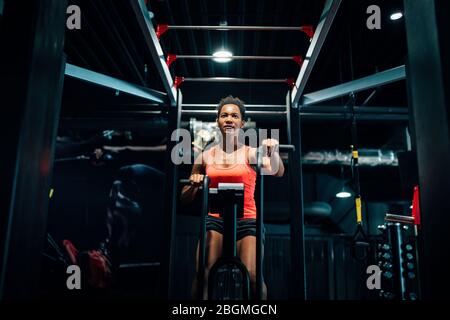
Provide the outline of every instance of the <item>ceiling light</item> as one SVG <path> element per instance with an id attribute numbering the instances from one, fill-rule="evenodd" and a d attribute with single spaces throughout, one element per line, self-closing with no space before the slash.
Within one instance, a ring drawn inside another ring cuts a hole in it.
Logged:
<path id="1" fill-rule="evenodd" d="M 352 194 L 350 192 L 343 190 L 339 192 L 336 195 L 337 198 L 347 198 L 351 197 Z"/>
<path id="2" fill-rule="evenodd" d="M 342 165 L 340 168 L 340 176 L 342 180 L 342 188 L 335 194 L 336 198 L 348 198 L 352 196 L 352 190 L 350 186 L 351 181 L 346 179 L 345 178 L 344 168 Z"/>
<path id="3" fill-rule="evenodd" d="M 213 58 L 213 60 L 220 63 L 224 63 L 228 62 L 232 60 L 230 57 L 234 56 L 233 55 L 232 53 L 226 50 L 220 50 L 213 53 L 213 55 L 215 58 Z"/>
<path id="4" fill-rule="evenodd" d="M 345 181 L 341 189 L 337 192 L 335 196 L 338 198 L 349 198 L 352 196 L 353 192 L 349 185 L 350 182 L 349 181 Z"/>
<path id="5" fill-rule="evenodd" d="M 390 19 L 393 20 L 397 20 L 403 17 L 403 16 L 402 12 L 396 12 L 392 14 L 391 13 Z"/>

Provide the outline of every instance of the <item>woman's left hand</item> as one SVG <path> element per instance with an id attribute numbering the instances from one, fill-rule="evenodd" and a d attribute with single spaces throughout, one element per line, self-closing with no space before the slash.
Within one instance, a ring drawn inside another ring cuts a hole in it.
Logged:
<path id="1" fill-rule="evenodd" d="M 264 139 L 262 142 L 263 151 L 263 155 L 266 156 L 270 157 L 273 153 L 278 151 L 279 143 L 279 141 L 275 139 Z"/>

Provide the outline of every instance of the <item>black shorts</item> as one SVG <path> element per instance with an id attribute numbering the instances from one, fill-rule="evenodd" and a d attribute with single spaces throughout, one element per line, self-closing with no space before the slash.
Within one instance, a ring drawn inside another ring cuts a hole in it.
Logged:
<path id="1" fill-rule="evenodd" d="M 240 240 L 246 236 L 256 236 L 256 219 L 237 219 L 236 228 L 236 240 Z M 224 233 L 223 219 L 214 217 L 210 215 L 207 215 L 206 220 L 206 231 L 212 230 L 218 232 L 222 234 Z M 264 244 L 265 241 L 265 228 L 263 225 L 262 236 L 262 240 Z"/>

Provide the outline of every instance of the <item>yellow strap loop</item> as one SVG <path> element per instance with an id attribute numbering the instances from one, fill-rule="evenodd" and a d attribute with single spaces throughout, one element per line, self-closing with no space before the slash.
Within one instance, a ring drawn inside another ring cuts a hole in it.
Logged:
<path id="1" fill-rule="evenodd" d="M 360 197 L 356 197 L 355 199 L 355 203 L 357 219 L 357 223 L 360 224 L 362 221 L 362 216 L 361 203 L 361 199 Z"/>

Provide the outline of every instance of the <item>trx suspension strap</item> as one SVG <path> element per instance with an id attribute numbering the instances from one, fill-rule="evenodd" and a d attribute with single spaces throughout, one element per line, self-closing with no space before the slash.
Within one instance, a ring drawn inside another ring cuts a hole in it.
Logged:
<path id="1" fill-rule="evenodd" d="M 366 235 L 363 228 L 362 217 L 362 207 L 360 190 L 359 169 L 358 159 L 359 159 L 357 143 L 357 132 L 356 119 L 354 110 L 355 100 L 355 95 L 351 92 L 350 97 L 349 105 L 351 112 L 352 119 L 351 128 L 351 136 L 352 140 L 351 151 L 351 169 L 354 192 L 355 192 L 355 206 L 357 227 L 354 235 L 352 238 L 352 252 L 354 257 L 359 260 L 363 260 L 366 259 L 369 246 Z"/>

